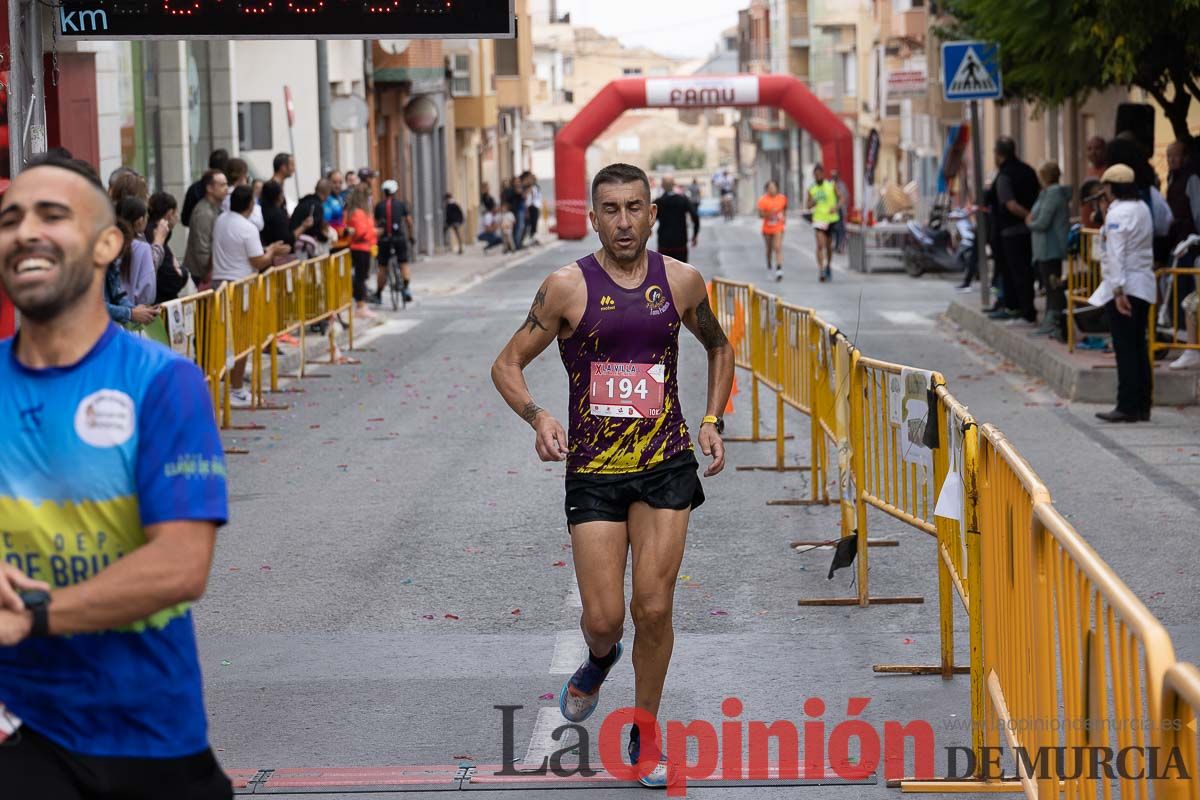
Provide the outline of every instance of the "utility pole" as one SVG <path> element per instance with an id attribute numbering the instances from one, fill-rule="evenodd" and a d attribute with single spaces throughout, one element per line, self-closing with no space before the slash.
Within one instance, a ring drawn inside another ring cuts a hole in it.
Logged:
<path id="1" fill-rule="evenodd" d="M 9 0 L 8 11 L 10 64 L 6 65 L 9 70 L 8 95 L 10 175 L 14 176 L 22 170 L 32 156 L 46 152 L 46 130 L 43 75 L 42 68 L 42 6 L 37 0 Z"/>
<path id="2" fill-rule="evenodd" d="M 327 40 L 320 39 L 316 41 L 317 53 L 318 113 L 320 170 L 319 178 L 323 178 L 333 167 L 333 151 L 331 111 L 331 94 L 329 77 Z"/>

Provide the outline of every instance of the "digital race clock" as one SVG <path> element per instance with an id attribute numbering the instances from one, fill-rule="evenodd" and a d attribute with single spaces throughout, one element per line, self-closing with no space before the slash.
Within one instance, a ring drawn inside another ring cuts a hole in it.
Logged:
<path id="1" fill-rule="evenodd" d="M 54 6 L 59 36 L 72 39 L 196 39 L 200 38 L 287 39 L 320 38 L 498 38 L 514 36 L 513 0 L 64 0 Z"/>

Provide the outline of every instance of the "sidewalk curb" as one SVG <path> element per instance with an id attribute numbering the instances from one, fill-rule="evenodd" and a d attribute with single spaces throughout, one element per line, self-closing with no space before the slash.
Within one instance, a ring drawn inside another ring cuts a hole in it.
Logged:
<path id="1" fill-rule="evenodd" d="M 1053 391 L 1067 400 L 1086 403 L 1111 404 L 1116 396 L 1117 376 L 1115 368 L 1095 368 L 1076 359 L 1061 346 L 1050 345 L 1045 337 L 1031 337 L 1027 328 L 1012 329 L 991 320 L 975 307 L 955 297 L 948 308 L 947 317 L 1023 369 L 1045 380 Z M 1200 377 L 1196 371 L 1172 371 L 1164 368 L 1165 362 L 1159 362 L 1160 366 L 1154 372 L 1154 404 L 1161 406 L 1194 405 L 1200 402 Z"/>

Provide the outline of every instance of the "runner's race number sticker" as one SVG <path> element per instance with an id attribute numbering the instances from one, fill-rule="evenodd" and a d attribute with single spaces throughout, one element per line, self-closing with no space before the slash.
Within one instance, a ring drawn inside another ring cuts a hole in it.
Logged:
<path id="1" fill-rule="evenodd" d="M 590 414 L 598 416 L 651 419 L 659 417 L 663 410 L 665 367 L 661 364 L 591 362 Z"/>

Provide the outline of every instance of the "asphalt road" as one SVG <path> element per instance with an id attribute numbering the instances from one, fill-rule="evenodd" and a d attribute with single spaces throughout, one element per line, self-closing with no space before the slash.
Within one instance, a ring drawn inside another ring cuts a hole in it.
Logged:
<path id="1" fill-rule="evenodd" d="M 221 534 L 207 595 L 196 610 L 214 749 L 229 770 L 435 765 L 446 789 L 455 764 L 498 765 L 504 757 L 500 705 L 515 706 L 511 757 L 528 766 L 562 746 L 549 737 L 558 724 L 557 691 L 585 653 L 577 629 L 579 608 L 562 508 L 562 467 L 538 462 L 529 429 L 503 404 L 487 376 L 491 360 L 522 319 L 543 275 L 591 248 L 588 241 L 546 249 L 458 295 L 427 299 L 371 332 L 359 366 L 326 367 L 332 377 L 304 381 L 289 410 L 238 415 L 266 423 L 265 431 L 229 431 L 227 440 L 251 451 L 230 458 L 231 523 Z M 848 697 L 871 698 L 861 716 L 882 731 L 884 721 L 927 720 L 937 733 L 937 772 L 946 770 L 941 748 L 967 743 L 968 679 L 875 676 L 873 663 L 935 663 L 939 652 L 932 542 L 883 517 L 873 518 L 871 535 L 901 539 L 901 547 L 872 550 L 872 594 L 923 594 L 926 604 L 859 608 L 797 607 L 797 598 L 853 595 L 851 570 L 826 580 L 830 551 L 794 552 L 788 542 L 837 536 L 837 508 L 769 507 L 765 500 L 806 492 L 805 475 L 730 470 L 704 483 L 708 502 L 694 514 L 676 602 L 676 650 L 663 701 L 664 719 L 726 721 L 721 700 L 737 696 L 746 708 L 737 721 L 826 722 L 826 737 L 847 715 Z M 833 284 L 818 284 L 808 234 L 797 224 L 788 233 L 785 280 L 771 288 L 786 299 L 814 307 L 850 334 L 869 355 L 941 371 L 975 415 L 1003 427 L 1050 486 L 1061 509 L 1173 633 L 1180 656 L 1199 659 L 1195 510 L 1200 502 L 1200 412 L 1156 408 L 1154 424 L 1103 428 L 1091 416 L 1097 407 L 1069 405 L 940 319 L 954 288 L 948 279 L 836 273 Z M 692 259 L 706 275 L 765 282 L 761 243 L 750 220 L 707 223 Z M 869 786 L 692 789 L 693 797 L 880 797 L 894 794 L 880 783 Z M 566 379 L 552 347 L 526 373 L 538 403 L 564 419 Z M 682 402 L 693 426 L 703 413 L 705 362 L 699 343 L 688 342 L 681 357 Z M 626 660 L 605 683 L 601 713 L 632 702 L 632 670 Z M 773 453 L 769 445 L 731 444 L 731 463 L 764 463 Z M 537 797 L 620 797 L 645 789 L 539 790 Z M 728 425 L 732 434 L 749 432 L 748 393 L 743 391 Z M 826 705 L 823 718 L 806 714 L 804 702 L 818 696 Z M 587 723 L 593 766 L 601 714 Z M 798 416 L 788 423 L 806 443 L 806 423 Z M 808 446 L 798 443 L 788 458 L 806 459 Z"/>

